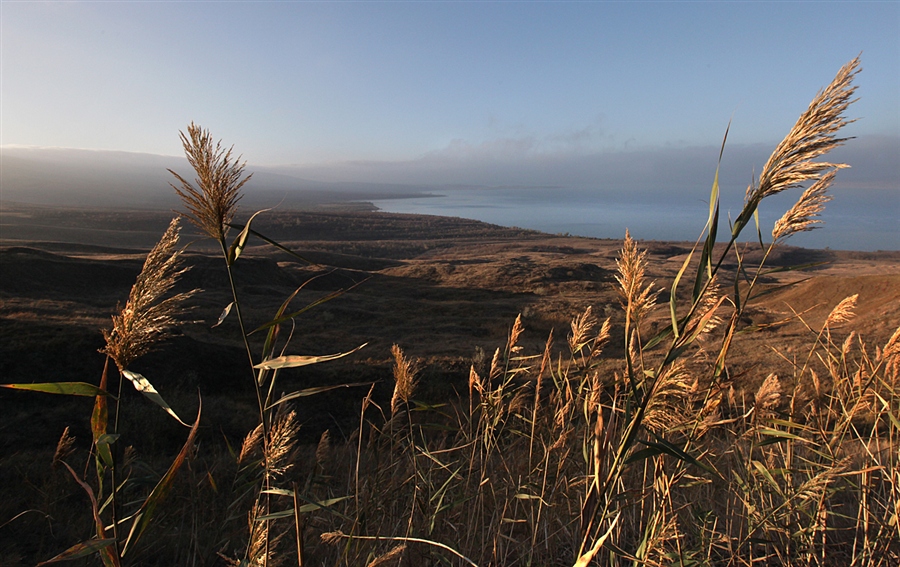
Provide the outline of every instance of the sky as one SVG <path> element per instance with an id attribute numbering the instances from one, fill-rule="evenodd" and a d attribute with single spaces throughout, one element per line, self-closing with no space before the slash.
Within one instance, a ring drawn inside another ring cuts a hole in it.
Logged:
<path id="1" fill-rule="evenodd" d="M 0 0 L 0 147 L 71 148 L 181 156 L 178 133 L 193 121 L 209 130 L 254 166 L 324 182 L 365 182 L 429 185 L 602 187 L 620 192 L 637 191 L 645 198 L 691 184 L 707 195 L 723 135 L 730 124 L 722 176 L 737 198 L 819 89 L 828 84 L 842 65 L 861 53 L 862 71 L 855 80 L 859 100 L 851 106 L 845 135 L 856 137 L 841 154 L 858 167 L 837 177 L 845 187 L 871 191 L 867 198 L 890 225 L 900 211 L 900 2 L 765 2 L 632 2 L 212 1 L 24 2 Z M 888 245 L 900 247 L 900 236 L 887 230 Z"/>
<path id="2" fill-rule="evenodd" d="M 271 165 L 428 159 L 505 159 L 541 155 L 576 155 L 647 148 L 717 145 L 732 118 L 731 143 L 772 143 L 781 138 L 818 89 L 829 82 L 841 65 L 862 52 L 864 72 L 858 78 L 860 101 L 855 105 L 853 133 L 899 135 L 900 126 L 900 2 L 18 2 L 2 0 L 0 17 L 2 144 L 120 150 L 168 155 L 180 154 L 177 133 L 193 120 L 236 147 L 252 164 Z"/>

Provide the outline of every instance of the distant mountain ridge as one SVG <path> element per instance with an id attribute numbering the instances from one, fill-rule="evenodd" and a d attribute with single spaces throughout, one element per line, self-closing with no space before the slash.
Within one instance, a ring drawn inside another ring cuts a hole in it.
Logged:
<path id="1" fill-rule="evenodd" d="M 193 176 L 185 158 L 180 157 L 106 150 L 18 147 L 0 147 L 0 198 L 4 201 L 47 205 L 104 207 L 177 208 L 178 198 L 170 184 L 174 179 L 167 169 L 176 171 L 187 179 L 193 180 Z M 427 195 L 427 190 L 415 187 L 384 183 L 348 183 L 315 181 L 273 171 L 269 168 L 248 165 L 247 172 L 253 174 L 252 181 L 247 185 L 242 203 L 251 206 L 272 206 L 281 203 L 286 206 L 302 208 L 332 204 Z"/>

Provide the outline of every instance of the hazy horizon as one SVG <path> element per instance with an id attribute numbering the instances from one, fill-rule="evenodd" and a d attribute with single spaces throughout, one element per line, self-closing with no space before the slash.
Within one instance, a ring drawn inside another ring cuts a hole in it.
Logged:
<path id="1" fill-rule="evenodd" d="M 719 149 L 714 146 L 683 148 L 663 148 L 599 154 L 572 159 L 548 159 L 525 168 L 499 159 L 472 167 L 472 160 L 423 158 L 404 162 L 359 162 L 302 167 L 247 166 L 246 172 L 254 174 L 240 203 L 244 214 L 265 207 L 312 209 L 330 204 L 371 203 L 386 211 L 466 217 L 502 225 L 592 237 L 620 238 L 628 227 L 638 239 L 681 240 L 695 239 L 703 221 Z M 193 175 L 183 157 L 108 151 L 11 147 L 0 147 L 0 197 L 3 201 L 68 207 L 176 209 L 181 205 L 170 185 L 170 168 L 189 178 Z M 867 250 L 900 250 L 900 235 L 894 222 L 900 215 L 900 163 L 897 159 L 900 137 L 870 136 L 851 141 L 834 152 L 834 159 L 851 164 L 851 168 L 840 171 L 830 192 L 834 198 L 822 215 L 824 229 L 797 236 L 792 243 L 806 247 Z M 747 181 L 764 162 L 772 148 L 761 145 L 728 145 L 724 152 L 720 177 L 723 224 L 740 209 Z M 767 235 L 773 222 L 798 198 L 799 190 L 765 200 L 761 209 L 762 233 Z"/>
<path id="2" fill-rule="evenodd" d="M 464 188 L 552 187 L 568 193 L 587 191 L 607 202 L 647 202 L 660 206 L 707 200 L 720 142 L 728 124 L 731 128 L 722 164 L 723 203 L 739 201 L 747 184 L 819 89 L 828 84 L 842 65 L 861 53 L 857 95 L 842 135 L 855 138 L 828 158 L 853 166 L 838 174 L 828 214 L 852 212 L 863 220 L 897 213 L 900 201 L 900 3 L 614 2 L 127 2 L 4 2 L 0 6 L 0 200 L 111 206 L 175 206 L 166 169 L 184 166 L 178 133 L 194 120 L 243 156 L 256 176 L 244 204 L 262 208 L 282 201 L 291 206 L 412 196 Z"/>

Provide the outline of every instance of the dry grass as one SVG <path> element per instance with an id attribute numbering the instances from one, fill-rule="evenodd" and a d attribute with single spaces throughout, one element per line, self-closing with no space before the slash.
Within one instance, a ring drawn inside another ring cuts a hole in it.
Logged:
<path id="1" fill-rule="evenodd" d="M 714 224 L 685 260 L 663 305 L 646 255 L 628 233 L 618 256 L 616 282 L 625 325 L 615 329 L 608 318 L 602 324 L 589 307 L 573 319 L 561 348 L 550 338 L 532 353 L 525 345 L 529 334 L 520 316 L 512 323 L 505 344 L 469 369 L 468 394 L 430 404 L 417 399 L 418 362 L 393 345 L 393 391 L 383 408 L 371 389 L 361 404 L 357 428 L 345 438 L 325 432 L 315 447 L 297 445 L 301 418 L 287 402 L 322 391 L 316 387 L 279 396 L 276 383 L 280 369 L 343 357 L 286 355 L 294 330 L 291 307 L 296 291 L 258 331 L 265 334 L 261 355 L 252 353 L 231 271 L 247 239 L 246 228 L 229 249 L 224 239 L 244 182 L 243 167 L 193 123 L 181 140 L 198 176 L 196 188 L 178 176 L 189 219 L 221 244 L 259 408 L 259 423 L 229 457 L 191 462 L 204 449 L 193 444 L 198 423 L 162 481 L 150 493 L 115 473 L 134 470 L 132 456 L 109 451 L 115 442 L 106 431 L 106 397 L 97 394 L 92 420 L 97 477 L 93 487 L 73 474 L 92 502 L 91 517 L 98 537 L 63 553 L 98 554 L 105 565 L 138 564 L 152 554 L 128 557 L 130 535 L 117 533 L 126 494 L 143 493 L 134 524 L 163 498 L 184 461 L 180 504 L 158 517 L 160 539 L 144 543 L 147 550 L 165 551 L 170 564 L 273 566 L 297 561 L 301 565 L 557 565 L 886 566 L 900 563 L 900 329 L 884 344 L 873 347 L 843 327 L 853 320 L 856 294 L 836 303 L 822 323 L 815 326 L 798 314 L 808 340 L 804 353 L 781 353 L 790 366 L 788 374 L 755 368 L 760 385 L 751 397 L 738 397 L 728 354 L 746 330 L 746 307 L 758 294 L 774 247 L 796 233 L 813 228 L 839 164 L 813 161 L 844 141 L 837 136 L 854 92 L 855 59 L 815 99 L 774 153 L 752 186 L 726 245 L 717 244 Z M 106 351 L 125 376 L 140 384 L 125 368 L 158 341 L 172 318 L 179 295 L 164 300 L 178 274 L 174 223 L 148 259 L 127 304 L 106 336 Z M 808 188 L 772 230 L 773 243 L 753 254 L 735 242 L 764 198 L 809 184 Z M 71 458 L 72 440 L 64 431 L 53 462 Z M 718 218 L 718 186 L 714 186 L 710 218 Z M 739 266 L 732 274 L 719 270 L 727 259 Z M 622 354 L 611 359 L 602 352 L 612 344 Z M 691 261 L 702 244 L 700 262 Z"/>
<path id="2" fill-rule="evenodd" d="M 332 447 L 335 471 L 359 469 L 359 478 L 338 475 L 312 492 L 321 501 L 341 493 L 342 487 L 358 485 L 357 496 L 338 507 L 340 515 L 318 514 L 306 524 L 327 541 L 352 540 L 353 544 L 331 549 L 306 545 L 311 560 L 344 565 L 364 564 L 389 549 L 382 545 L 409 532 L 430 541 L 442 542 L 478 565 L 550 565 L 595 564 L 688 565 L 890 565 L 900 559 L 900 538 L 896 525 L 898 500 L 897 413 L 898 404 L 895 347 L 890 342 L 871 356 L 865 347 L 824 342 L 810 334 L 815 363 L 785 381 L 770 374 L 748 405 L 728 398 L 724 384 L 704 391 L 692 379 L 710 368 L 694 359 L 674 366 L 645 390 L 649 401 L 634 444 L 622 450 L 634 428 L 634 395 L 622 375 L 608 370 L 600 358 L 584 364 L 577 349 L 551 365 L 544 381 L 539 356 L 501 356 L 497 364 L 508 369 L 489 388 L 485 379 L 474 384 L 476 404 L 467 412 L 464 403 L 429 410 L 413 426 L 412 433 L 379 426 L 376 413 L 356 435 L 369 442 Z M 452 555 L 412 539 L 405 550 L 412 565 L 452 559 Z M 812 379 L 825 373 L 831 388 Z"/>

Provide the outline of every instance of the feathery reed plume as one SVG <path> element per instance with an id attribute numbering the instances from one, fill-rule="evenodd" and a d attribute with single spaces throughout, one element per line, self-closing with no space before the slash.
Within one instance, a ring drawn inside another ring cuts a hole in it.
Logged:
<path id="1" fill-rule="evenodd" d="M 858 336 L 855 330 L 847 336 L 842 344 L 841 349 L 841 353 L 842 357 L 846 357 L 849 353 L 854 341 Z"/>
<path id="2" fill-rule="evenodd" d="M 262 424 L 260 423 L 245 437 L 242 443 L 241 450 L 236 461 L 239 465 L 244 463 L 259 447 L 262 439 Z"/>
<path id="3" fill-rule="evenodd" d="M 593 342 L 591 356 L 595 357 L 599 356 L 606 344 L 609 340 L 611 335 L 611 321 L 608 317 L 602 324 Z"/>
<path id="4" fill-rule="evenodd" d="M 585 400 L 585 414 L 588 415 L 593 414 L 600 406 L 602 387 L 603 386 L 599 372 L 595 371 L 588 376 L 587 382 L 590 386 Z M 599 415 L 602 422 L 602 410 Z"/>
<path id="5" fill-rule="evenodd" d="M 284 536 L 284 532 L 274 537 L 271 536 L 269 522 L 256 520 L 263 515 L 264 511 L 263 507 L 257 504 L 248 515 L 248 520 L 250 533 L 247 551 L 247 558 L 245 562 L 234 562 L 233 565 L 238 566 L 261 567 L 277 567 L 283 563 L 286 554 L 276 554 L 276 548 Z"/>
<path id="6" fill-rule="evenodd" d="M 187 133 L 181 132 L 180 136 L 186 157 L 197 176 L 195 180 L 197 187 L 174 171 L 169 170 L 178 180 L 180 187 L 170 184 L 181 198 L 189 213 L 184 215 L 195 225 L 212 238 L 221 242 L 225 239 L 226 224 L 233 219 L 238 201 L 242 197 L 240 190 L 253 174 L 244 176 L 243 172 L 246 162 L 240 162 L 240 156 L 232 158 L 233 147 L 224 149 L 220 141 L 214 142 L 208 130 L 202 128 L 192 122 L 187 129 Z"/>
<path id="7" fill-rule="evenodd" d="M 702 325 L 699 337 L 710 334 L 722 323 L 723 319 L 718 315 L 714 314 L 721 306 L 723 299 L 721 292 L 721 287 L 718 280 L 718 274 L 715 274 L 703 291 L 699 301 L 699 305 L 685 326 L 682 336 L 687 337 L 691 336 L 698 331 L 698 326 Z M 710 312 L 714 313 L 710 317 Z"/>
<path id="8" fill-rule="evenodd" d="M 810 478 L 796 489 L 796 498 L 800 499 L 815 500 L 820 499 L 827 487 L 832 481 L 850 468 L 852 457 L 848 456 L 844 456 L 843 458 L 837 459 L 832 463 L 830 467 L 825 468 Z"/>
<path id="9" fill-rule="evenodd" d="M 282 538 L 284 533 L 270 539 L 270 527 L 269 522 L 256 520 L 264 514 L 264 508 L 256 503 L 248 513 L 249 540 L 248 538 L 245 560 L 227 556 L 221 552 L 216 553 L 228 567 L 276 567 L 283 563 L 284 557 L 275 554 L 275 548 Z"/>
<path id="10" fill-rule="evenodd" d="M 316 448 L 315 455 L 316 462 L 323 472 L 327 472 L 330 464 L 332 455 L 331 448 L 331 443 L 329 431 L 325 430 L 322 434 Z"/>
<path id="11" fill-rule="evenodd" d="M 575 356 L 590 342 L 588 336 L 596 325 L 597 320 L 592 313 L 592 309 L 589 305 L 582 314 L 574 318 L 571 322 L 571 333 L 568 338 L 568 342 L 571 354 Z"/>
<path id="12" fill-rule="evenodd" d="M 515 393 L 507 406 L 506 411 L 510 414 L 514 414 L 522 410 L 526 406 L 526 402 L 529 397 L 528 391 L 524 388 L 520 388 Z"/>
<path id="13" fill-rule="evenodd" d="M 619 292 L 622 307 L 626 312 L 626 316 L 636 323 L 640 322 L 644 315 L 651 310 L 655 303 L 657 293 L 652 290 L 654 283 L 644 284 L 645 269 L 647 264 L 646 251 L 639 251 L 636 242 L 631 238 L 630 233 L 626 230 L 623 247 L 616 261 L 618 273 L 616 279 L 620 287 Z"/>
<path id="14" fill-rule="evenodd" d="M 481 395 L 483 391 L 483 386 L 480 378 L 475 369 L 474 365 L 470 366 L 470 370 L 468 382 L 469 398 L 472 399 L 472 395 L 474 391 L 478 391 L 479 395 Z"/>
<path id="15" fill-rule="evenodd" d="M 668 545 L 681 538 L 683 534 L 679 533 L 677 521 L 675 516 L 670 516 L 663 518 L 660 514 L 651 521 L 655 523 L 646 543 L 646 550 L 640 560 L 640 566 L 645 567 L 666 567 L 672 564 L 671 554 L 667 548 Z M 658 478 L 657 483 L 662 484 L 669 482 L 663 473 L 662 478 Z"/>
<path id="16" fill-rule="evenodd" d="M 685 402 L 692 389 L 692 382 L 683 361 L 679 360 L 666 368 L 653 385 L 647 404 L 644 422 L 647 428 L 655 432 L 660 433 L 679 425 L 683 422 L 686 416 L 685 409 Z"/>
<path id="17" fill-rule="evenodd" d="M 55 469 L 62 460 L 66 458 L 74 452 L 73 446 L 75 441 L 74 437 L 70 435 L 70 431 L 68 425 L 63 430 L 52 459 L 52 465 Z"/>
<path id="18" fill-rule="evenodd" d="M 832 200 L 831 196 L 826 194 L 827 189 L 833 181 L 837 170 L 831 170 L 826 173 L 812 185 L 806 189 L 796 203 L 775 223 L 772 233 L 773 241 L 783 240 L 798 232 L 815 230 L 822 221 L 816 218 L 825 209 L 825 204 Z"/>
<path id="19" fill-rule="evenodd" d="M 503 366 L 501 363 L 501 357 L 500 348 L 497 348 L 492 358 L 490 369 L 488 376 L 488 390 L 492 382 L 500 376 L 503 370 Z"/>
<path id="20" fill-rule="evenodd" d="M 269 432 L 269 441 L 264 447 L 264 453 L 266 473 L 269 478 L 283 475 L 292 468 L 294 452 L 300 425 L 297 421 L 295 411 L 285 409 L 285 404 L 281 404 Z"/>
<path id="21" fill-rule="evenodd" d="M 121 371 L 132 362 L 149 351 L 157 343 L 165 337 L 168 329 L 176 323 L 175 316 L 182 311 L 181 304 L 199 290 L 193 290 L 162 299 L 171 289 L 183 273 L 189 268 L 180 268 L 180 250 L 176 249 L 180 230 L 178 218 L 174 218 L 160 240 L 150 252 L 121 312 L 112 316 L 113 328 L 102 332 L 107 346 L 100 351 L 111 357 Z"/>
<path id="22" fill-rule="evenodd" d="M 812 161 L 844 143 L 849 138 L 835 138 L 836 133 L 851 121 L 842 115 L 853 101 L 852 97 L 856 88 L 851 82 L 859 69 L 859 56 L 842 67 L 831 84 L 817 94 L 786 137 L 778 145 L 762 169 L 757 186 L 749 193 L 748 202 L 757 203 L 764 198 L 798 186 L 807 181 L 821 179 L 825 171 L 847 167 L 847 165 Z"/>
<path id="23" fill-rule="evenodd" d="M 407 404 L 413 393 L 417 385 L 416 376 L 418 369 L 417 361 L 406 358 L 399 345 L 393 344 L 391 350 L 395 362 L 393 372 L 395 383 L 394 389 L 391 401 L 391 414 L 395 415 L 401 403 Z"/>
<path id="24" fill-rule="evenodd" d="M 320 537 L 321 541 L 326 544 L 333 545 L 339 543 L 343 538 L 350 537 L 345 534 L 339 530 L 338 531 L 322 533 Z"/>
<path id="25" fill-rule="evenodd" d="M 520 351 L 521 347 L 516 345 L 524 329 L 521 319 L 521 314 L 518 314 L 509 335 L 508 344 L 508 350 L 509 354 Z"/>
<path id="26" fill-rule="evenodd" d="M 387 552 L 377 557 L 369 563 L 368 563 L 366 567 L 378 567 L 386 565 L 396 560 L 399 560 L 403 553 L 407 549 L 407 544 L 398 544 Z"/>
<path id="27" fill-rule="evenodd" d="M 817 372 L 812 368 L 810 368 L 810 374 L 813 385 L 813 389 L 815 397 L 814 400 L 816 402 L 821 399 L 824 393 L 821 380 L 820 379 Z"/>
<path id="28" fill-rule="evenodd" d="M 778 377 L 775 373 L 770 373 L 760 386 L 755 395 L 755 407 L 757 411 L 773 409 L 779 403 L 781 396 L 781 385 Z"/>
<path id="29" fill-rule="evenodd" d="M 826 327 L 832 324 L 846 322 L 853 318 L 854 314 L 853 309 L 854 311 L 858 297 L 858 293 L 844 298 L 831 312 L 827 318 L 825 324 Z"/>
<path id="30" fill-rule="evenodd" d="M 882 350 L 882 359 L 885 365 L 885 377 L 889 379 L 896 379 L 900 374 L 900 327 L 898 327 L 887 342 Z"/>
<path id="31" fill-rule="evenodd" d="M 715 393 L 707 397 L 705 402 L 698 412 L 698 418 L 696 434 L 698 439 L 718 425 L 721 419 L 721 414 L 720 407 L 722 403 L 724 395 L 724 388 L 719 388 Z"/>

